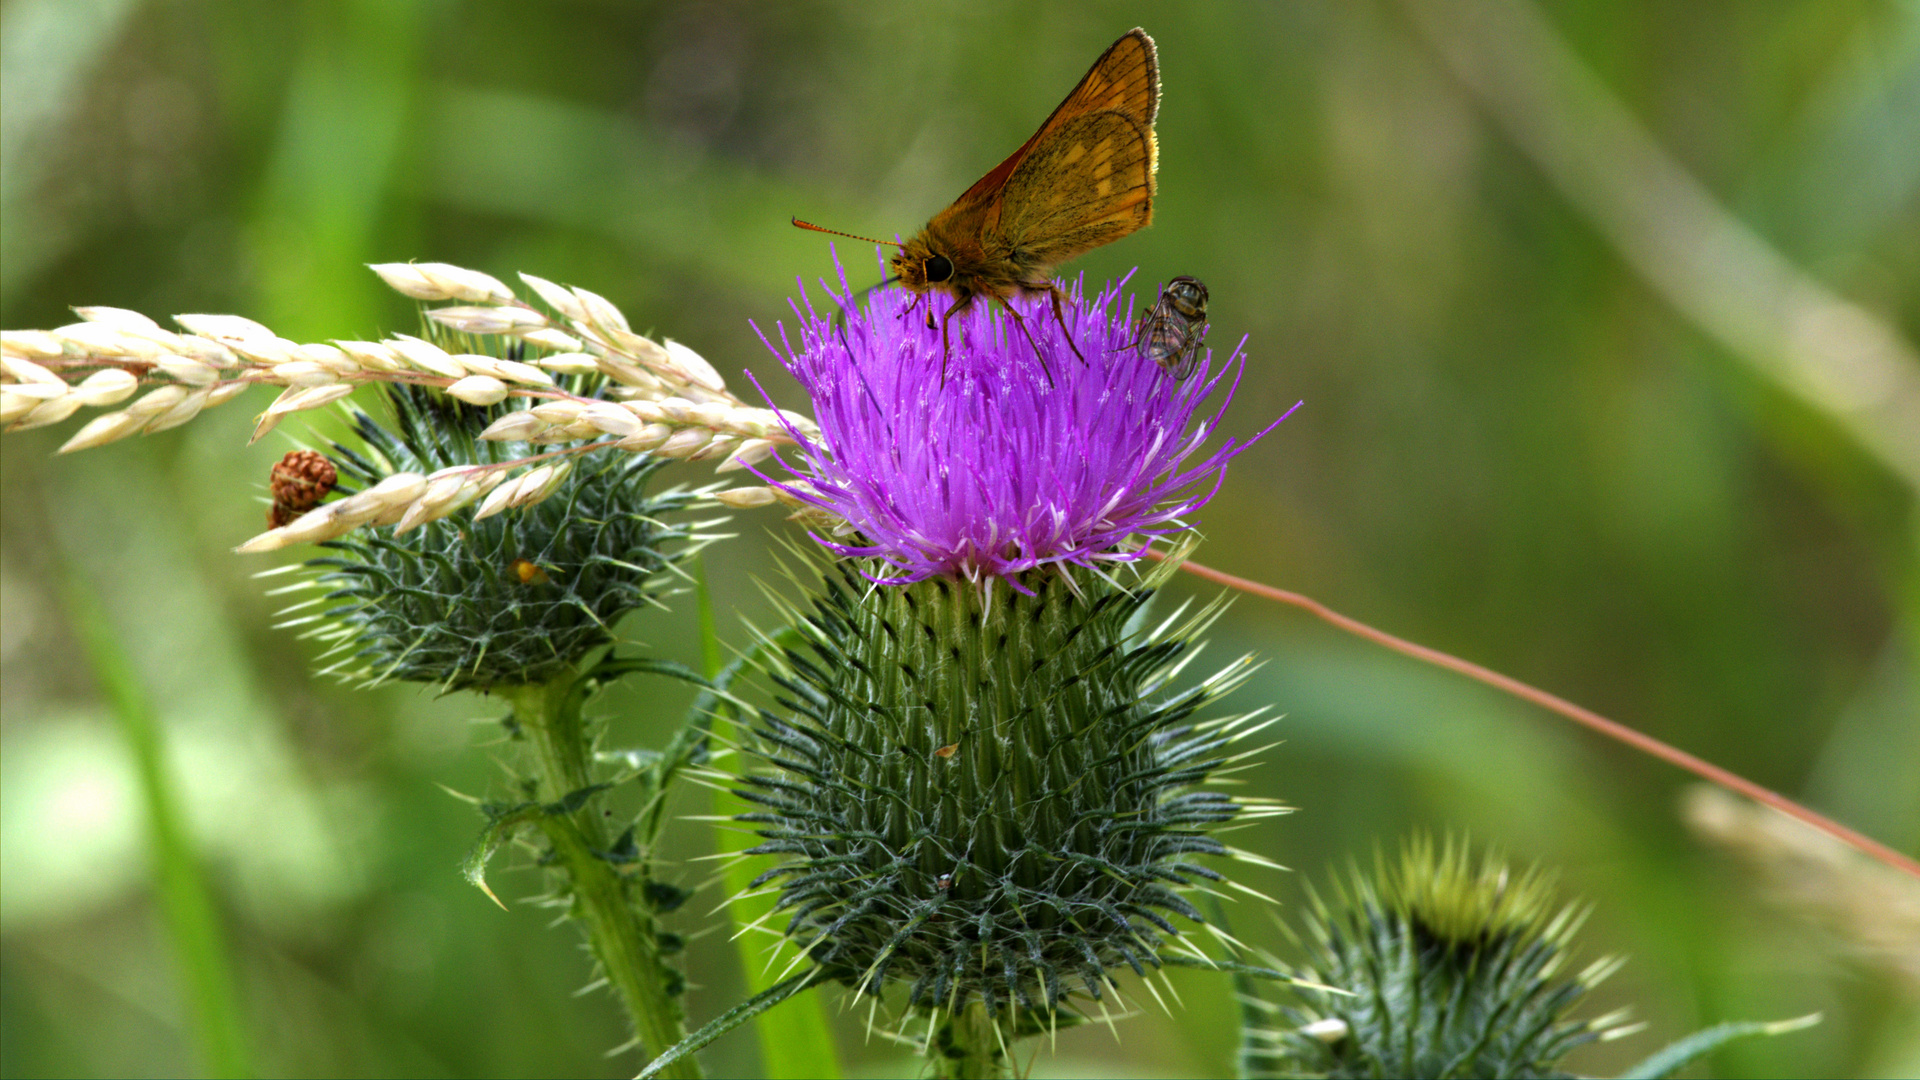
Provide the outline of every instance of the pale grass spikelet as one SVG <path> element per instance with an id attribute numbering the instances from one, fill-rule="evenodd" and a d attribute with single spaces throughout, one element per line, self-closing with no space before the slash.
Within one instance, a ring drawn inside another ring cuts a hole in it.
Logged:
<path id="1" fill-rule="evenodd" d="M 687 457 L 708 445 L 713 440 L 712 432 L 696 427 L 684 427 L 677 431 L 670 437 L 654 452 L 664 457 Z"/>
<path id="2" fill-rule="evenodd" d="M 127 333 L 109 324 L 89 322 L 80 322 L 55 329 L 52 334 L 77 352 L 105 357 L 143 361 L 157 357 L 161 351 L 158 344 L 148 339 Z"/>
<path id="3" fill-rule="evenodd" d="M 334 343 L 344 356 L 363 370 L 381 373 L 401 372 L 406 366 L 405 360 L 389 345 L 364 341 L 342 340 Z"/>
<path id="4" fill-rule="evenodd" d="M 617 307 L 600 295 L 583 288 L 576 287 L 572 290 L 584 310 L 584 322 L 604 331 L 631 333 L 630 327 L 624 315 Z"/>
<path id="5" fill-rule="evenodd" d="M 540 466 L 507 480 L 491 492 L 474 515 L 474 521 L 480 521 L 513 508 L 526 504 L 531 496 L 538 492 L 552 473 L 551 466 Z"/>
<path id="6" fill-rule="evenodd" d="M 89 322 L 101 324 L 133 334 L 169 334 L 148 316 L 133 310 L 108 306 L 87 306 L 73 309 L 76 313 Z"/>
<path id="7" fill-rule="evenodd" d="M 342 376 L 358 374 L 363 366 L 336 344 L 322 343 L 311 343 L 299 346 L 293 353 L 293 361 L 311 363 Z"/>
<path id="8" fill-rule="evenodd" d="M 158 369 L 179 382 L 193 387 L 206 387 L 217 381 L 221 371 L 211 364 L 195 358 L 176 356 L 156 356 L 153 361 Z"/>
<path id="9" fill-rule="evenodd" d="M 273 339 L 277 336 L 267 327 L 253 320 L 237 315 L 207 314 L 175 315 L 174 321 L 194 334 L 219 342 Z"/>
<path id="10" fill-rule="evenodd" d="M 137 311 L 101 306 L 74 309 L 82 320 L 51 331 L 7 331 L 1 341 L 7 371 L 0 385 L 0 425 L 16 431 L 59 423 L 84 408 L 103 408 L 133 399 L 119 411 L 90 418 L 62 445 L 62 453 L 94 448 L 129 436 L 177 427 L 259 383 L 281 391 L 258 416 L 251 438 L 258 440 L 293 415 L 338 403 L 369 382 L 415 386 L 477 408 L 532 397 L 526 410 L 497 416 L 480 438 L 490 442 L 570 444 L 562 453 L 608 448 L 692 461 L 714 461 L 719 471 L 735 470 L 763 460 L 794 437 L 818 434 L 810 418 L 748 405 L 729 392 L 715 367 L 686 344 L 635 335 L 624 313 L 599 293 L 521 275 L 553 314 L 528 306 L 492 276 L 443 263 L 387 263 L 372 267 L 392 288 L 421 300 L 459 302 L 425 311 L 429 336 L 397 334 L 380 341 L 296 342 L 244 316 L 201 313 L 176 315 L 177 334 Z M 479 488 L 461 486 L 458 506 L 487 494 L 486 513 L 537 502 L 564 470 L 511 477 L 489 466 Z M 248 542 L 254 549 L 373 518 L 346 510 L 304 522 L 299 531 Z M 403 507 L 375 517 L 415 528 L 433 517 L 428 507 Z M 587 397 L 559 380 L 608 380 Z M 471 350 L 490 341 L 494 355 Z"/>
<path id="11" fill-rule="evenodd" d="M 549 327 L 545 329 L 530 331 L 520 334 L 520 339 L 533 347 L 559 353 L 577 354 L 582 347 L 582 341 L 560 330 Z"/>
<path id="12" fill-rule="evenodd" d="M 538 387 L 550 387 L 555 385 L 555 379 L 551 373 L 531 364 L 511 359 L 497 359 L 478 357 L 489 361 L 488 373 L 503 380 Z"/>
<path id="13" fill-rule="evenodd" d="M 598 371 L 598 363 L 591 354 L 574 351 L 568 351 L 540 357 L 537 362 L 539 366 L 553 372 L 564 375 L 592 373 Z"/>
<path id="14" fill-rule="evenodd" d="M 578 422 L 591 424 L 597 431 L 616 436 L 625 436 L 633 434 L 641 428 L 642 422 L 633 410 L 612 402 L 592 402 L 580 408 L 577 418 Z"/>
<path id="15" fill-rule="evenodd" d="M 457 380 L 447 388 L 447 393 L 469 404 L 483 406 L 498 404 L 508 396 L 508 386 L 499 379 L 486 375 L 470 375 Z"/>
<path id="16" fill-rule="evenodd" d="M 523 272 L 518 276 L 541 297 L 543 302 L 566 318 L 578 322 L 587 320 L 587 309 L 571 291 L 546 279 Z"/>
<path id="17" fill-rule="evenodd" d="M 66 381 L 42 365 L 24 357 L 8 357 L 0 358 L 0 367 L 8 377 L 18 383 L 65 387 Z"/>
<path id="18" fill-rule="evenodd" d="M 506 474 L 501 470 L 456 466 L 438 471 L 429 477 L 427 487 L 394 525 L 394 534 L 398 536 L 431 521 L 440 519 L 462 508 L 506 479 Z"/>
<path id="19" fill-rule="evenodd" d="M 619 441 L 622 448 L 635 451 L 652 451 L 667 441 L 673 433 L 673 429 L 667 425 L 658 423 L 650 423 L 632 435 Z"/>
<path id="20" fill-rule="evenodd" d="M 291 360 L 276 366 L 276 375 L 285 381 L 288 386 L 295 388 L 305 388 L 331 385 L 341 382 L 340 374 L 327 366 L 311 361 Z"/>
<path id="21" fill-rule="evenodd" d="M 428 374 L 456 380 L 464 377 L 468 372 L 443 349 L 432 343 L 410 335 L 396 334 L 390 346 L 412 366 Z"/>
<path id="22" fill-rule="evenodd" d="M 207 405 L 211 397 L 211 390 L 207 388 L 188 390 L 168 409 L 148 421 L 142 431 L 148 433 L 155 433 L 183 425 L 199 414 Z"/>
<path id="23" fill-rule="evenodd" d="M 0 331 L 0 356 L 9 359 L 43 360 L 61 358 L 65 351 L 58 339 L 44 331 Z"/>
<path id="24" fill-rule="evenodd" d="M 101 407 L 117 403 L 131 396 L 138 387 L 138 378 L 131 373 L 121 368 L 109 368 L 92 373 L 74 388 L 74 392 L 90 407 Z"/>
<path id="25" fill-rule="evenodd" d="M 63 454 L 106 444 L 135 433 L 143 426 L 143 419 L 125 411 L 106 414 L 93 418 L 63 444 L 57 452 Z"/>
<path id="26" fill-rule="evenodd" d="M 763 438 L 750 438 L 743 441 L 714 471 L 721 473 L 738 470 L 763 461 L 773 453 L 776 444 L 771 440 Z"/>
<path id="27" fill-rule="evenodd" d="M 530 410 L 509 413 L 500 417 L 487 427 L 477 438 L 484 440 L 522 442 L 529 441 L 532 437 L 554 425 Z"/>
<path id="28" fill-rule="evenodd" d="M 444 263 L 429 262 L 416 264 L 404 263 L 369 264 L 370 268 L 391 287 L 407 296 L 422 300 L 461 300 L 479 302 L 511 300 L 514 295 L 501 282 L 484 273 Z"/>
<path id="29" fill-rule="evenodd" d="M 83 406 L 84 402 L 76 395 L 61 393 L 41 401 L 26 412 L 22 418 L 12 424 L 12 430 L 25 430 L 62 422 Z"/>
<path id="30" fill-rule="evenodd" d="M 748 509 L 769 505 L 777 501 L 776 492 L 769 486 L 749 486 L 723 490 L 714 493 L 713 498 L 724 505 L 738 509 Z"/>
<path id="31" fill-rule="evenodd" d="M 267 531 L 238 546 L 236 552 L 246 554 L 276 550 L 296 544 L 326 541 L 345 534 L 363 525 L 398 521 L 410 506 L 427 491 L 427 479 L 417 473 L 401 472 L 389 476 L 359 494 L 314 508 L 287 525 Z"/>
<path id="32" fill-rule="evenodd" d="M 671 363 L 694 383 L 710 390 L 723 390 L 725 385 L 718 373 L 705 359 L 692 349 L 677 341 L 669 338 L 664 345 Z"/>
<path id="33" fill-rule="evenodd" d="M 549 327 L 548 320 L 537 312 L 528 309 L 500 306 L 496 307 L 455 307 L 432 309 L 427 314 L 432 320 L 456 331 L 479 335 L 511 334 L 516 335 Z"/>
<path id="34" fill-rule="evenodd" d="M 288 524 L 255 536 L 233 550 L 240 554 L 251 554 L 277 550 L 294 544 L 322 541 L 346 533 L 356 526 L 353 522 L 342 523 L 334 508 L 340 504 L 334 503 L 307 512 Z"/>

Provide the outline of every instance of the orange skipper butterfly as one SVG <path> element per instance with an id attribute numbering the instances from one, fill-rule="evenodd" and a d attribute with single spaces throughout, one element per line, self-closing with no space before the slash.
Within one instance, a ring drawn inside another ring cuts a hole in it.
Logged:
<path id="1" fill-rule="evenodd" d="M 1136 27 L 1112 45 L 1032 137 L 934 218 L 890 259 L 895 281 L 923 296 L 936 289 L 950 294 L 954 301 L 940 321 L 944 349 L 947 320 L 981 296 L 1004 303 L 1012 295 L 1050 294 L 1055 318 L 1062 323 L 1060 290 L 1049 277 L 1054 267 L 1089 250 L 1125 236 L 1151 223 L 1157 159 L 1154 125 L 1159 97 L 1157 53 L 1151 37 Z M 794 219 L 797 226 L 823 232 L 834 232 Z"/>

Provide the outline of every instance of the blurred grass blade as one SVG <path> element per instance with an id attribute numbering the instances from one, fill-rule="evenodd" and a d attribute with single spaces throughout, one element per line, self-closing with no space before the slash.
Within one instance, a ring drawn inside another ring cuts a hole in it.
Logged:
<path id="1" fill-rule="evenodd" d="M 1738 1039 L 1756 1036 L 1775 1036 L 1809 1027 L 1820 1022 L 1821 1014 L 1815 1013 L 1803 1017 L 1773 1022 L 1742 1021 L 1719 1024 L 1677 1041 L 1621 1074 L 1620 1080 L 1662 1080 L 1721 1046 Z"/>
<path id="2" fill-rule="evenodd" d="M 1920 358 L 1894 325 L 1835 292 L 1784 258 L 1770 243 L 1725 209 L 1714 195 L 1670 155 L 1570 48 L 1529 0 L 1473 0 L 1469 3 L 1402 0 L 1414 23 L 1495 120 L 1652 287 L 1732 355 L 1838 425 L 1909 487 L 1920 491 Z"/>
<path id="3" fill-rule="evenodd" d="M 762 1057 L 762 1074 L 770 1080 L 836 1080 L 840 1076 L 824 1000 L 817 993 L 782 1009 L 760 1012 L 754 1019 Z M 750 990 L 757 995 L 770 992 L 798 955 L 795 947 L 783 940 L 769 957 L 764 935 L 751 930 L 735 939 L 737 953 Z M 695 571 L 703 657 L 710 680 L 721 680 L 721 652 L 702 558 L 696 561 Z M 728 909 L 736 931 L 766 916 L 776 901 L 775 895 L 759 895 L 732 900 Z M 738 860 L 727 867 L 723 883 L 729 895 L 743 894 L 760 869 L 748 860 Z M 755 845 L 757 838 L 741 829 L 722 827 L 714 829 L 716 853 L 739 852 Z M 713 792 L 713 814 L 729 816 L 749 812 L 755 808 L 725 789 Z M 736 740 L 745 732 L 725 730 L 734 724 L 716 717 L 713 727 L 723 738 Z M 730 717 L 734 712 L 725 702 L 715 701 Z"/>
<path id="4" fill-rule="evenodd" d="M 152 708 L 97 599 L 68 567 L 61 574 L 67 615 L 84 643 L 91 666 L 131 752 L 144 802 L 157 886 L 166 927 L 180 964 L 195 1030 L 209 1076 L 231 1078 L 252 1076 L 219 920 L 201 866 L 180 823 L 178 805 L 164 758 L 161 735 Z"/>

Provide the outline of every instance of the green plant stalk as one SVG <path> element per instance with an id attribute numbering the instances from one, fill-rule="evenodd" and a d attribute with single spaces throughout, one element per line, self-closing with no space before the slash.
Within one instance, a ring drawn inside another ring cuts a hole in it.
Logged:
<path id="1" fill-rule="evenodd" d="M 581 920 L 600 968 L 619 996 L 644 1054 L 658 1054 L 688 1034 L 679 998 L 669 990 L 678 975 L 665 963 L 659 947 L 657 921 L 634 892 L 644 882 L 626 877 L 604 854 L 612 845 L 600 814 L 601 800 L 592 797 L 572 812 L 544 814 L 540 825 L 553 849 L 556 867 L 565 874 L 571 887 L 574 916 Z M 495 689 L 507 698 L 532 750 L 541 802 L 551 805 L 592 786 L 591 755 L 575 673 L 570 671 L 546 683 Z M 668 1068 L 662 1075 L 681 1079 L 704 1076 L 696 1060 L 690 1055 Z"/>
<path id="2" fill-rule="evenodd" d="M 163 918 L 182 970 L 196 1037 L 209 1075 L 222 1078 L 250 1077 L 252 1072 L 218 915 L 201 865 L 181 824 L 171 778 L 165 766 L 161 734 L 150 703 L 96 600 L 69 571 L 64 576 L 67 610 L 86 648 L 93 669 L 133 757 L 144 802 Z"/>
<path id="3" fill-rule="evenodd" d="M 755 1017 L 754 1024 L 761 1048 L 763 1073 L 768 1080 L 836 1080 L 840 1075 L 827 1019 L 827 1005 L 817 990 Z M 774 942 L 765 932 L 748 931 L 735 940 L 736 949 L 750 993 L 762 992 L 793 973 L 810 969 L 810 961 L 794 965 L 800 951 L 789 941 Z M 740 896 L 764 866 L 755 860 L 741 860 L 728 868 L 724 885 L 735 898 L 727 907 L 736 931 L 768 917 L 778 897 L 760 890 L 760 895 Z M 723 852 L 741 852 L 757 843 L 756 837 L 735 827 L 715 827 L 716 850 Z M 718 790 L 713 794 L 714 815 L 731 817 L 756 808 L 729 791 Z"/>
<path id="4" fill-rule="evenodd" d="M 1010 1075 L 1008 1057 L 1001 1047 L 1011 1045 L 1011 1036 L 1003 1030 L 996 1030 L 997 1022 L 988 1016 L 983 1003 L 977 1000 L 940 1022 L 927 1048 L 928 1063 L 934 1077 L 944 1080 L 997 1080 Z"/>
<path id="5" fill-rule="evenodd" d="M 761 1049 L 762 1071 L 767 1080 L 838 1080 L 840 1075 L 823 997 L 817 991 L 755 1016 L 753 1022 Z M 750 993 L 763 992 L 785 978 L 799 951 L 789 942 L 779 942 L 769 958 L 767 935 L 748 931 L 735 940 L 736 949 Z M 766 917 L 776 902 L 774 894 L 742 895 L 763 867 L 744 858 L 730 865 L 723 880 L 730 896 L 729 913 L 737 931 Z M 696 558 L 694 565 L 705 673 L 710 680 L 721 676 L 722 653 L 702 559 Z M 757 843 L 757 837 L 739 828 L 717 827 L 714 832 L 717 852 L 741 852 Z M 713 812 L 716 817 L 732 817 L 755 808 L 725 788 L 714 789 Z M 722 716 L 714 718 L 714 730 L 726 741 L 738 741 L 742 734 L 731 719 L 733 709 L 721 703 Z"/>

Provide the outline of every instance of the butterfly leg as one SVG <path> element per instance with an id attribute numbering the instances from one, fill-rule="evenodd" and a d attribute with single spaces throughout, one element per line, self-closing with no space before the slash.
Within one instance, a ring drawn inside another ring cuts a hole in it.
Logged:
<path id="1" fill-rule="evenodd" d="M 1080 352 L 1072 334 L 1068 329 L 1064 321 L 1062 291 L 1057 285 L 1049 281 L 1047 288 L 1050 296 L 1052 312 L 1055 319 L 1074 354 L 1084 366 L 1087 362 L 1085 358 Z"/>
<path id="2" fill-rule="evenodd" d="M 954 315 L 963 311 L 970 307 L 973 301 L 973 295 L 967 295 L 956 299 L 939 322 L 942 344 L 941 381 L 945 383 L 947 359 L 950 348 L 947 323 Z M 927 328 L 932 329 L 934 325 L 930 303 L 927 318 Z"/>
<path id="3" fill-rule="evenodd" d="M 1022 316 L 1003 298 L 999 298 L 1008 315 L 1033 347 L 1036 357 L 1039 361 L 1050 388 L 1055 385 L 1048 366 L 1037 342 L 1031 333 Z"/>

